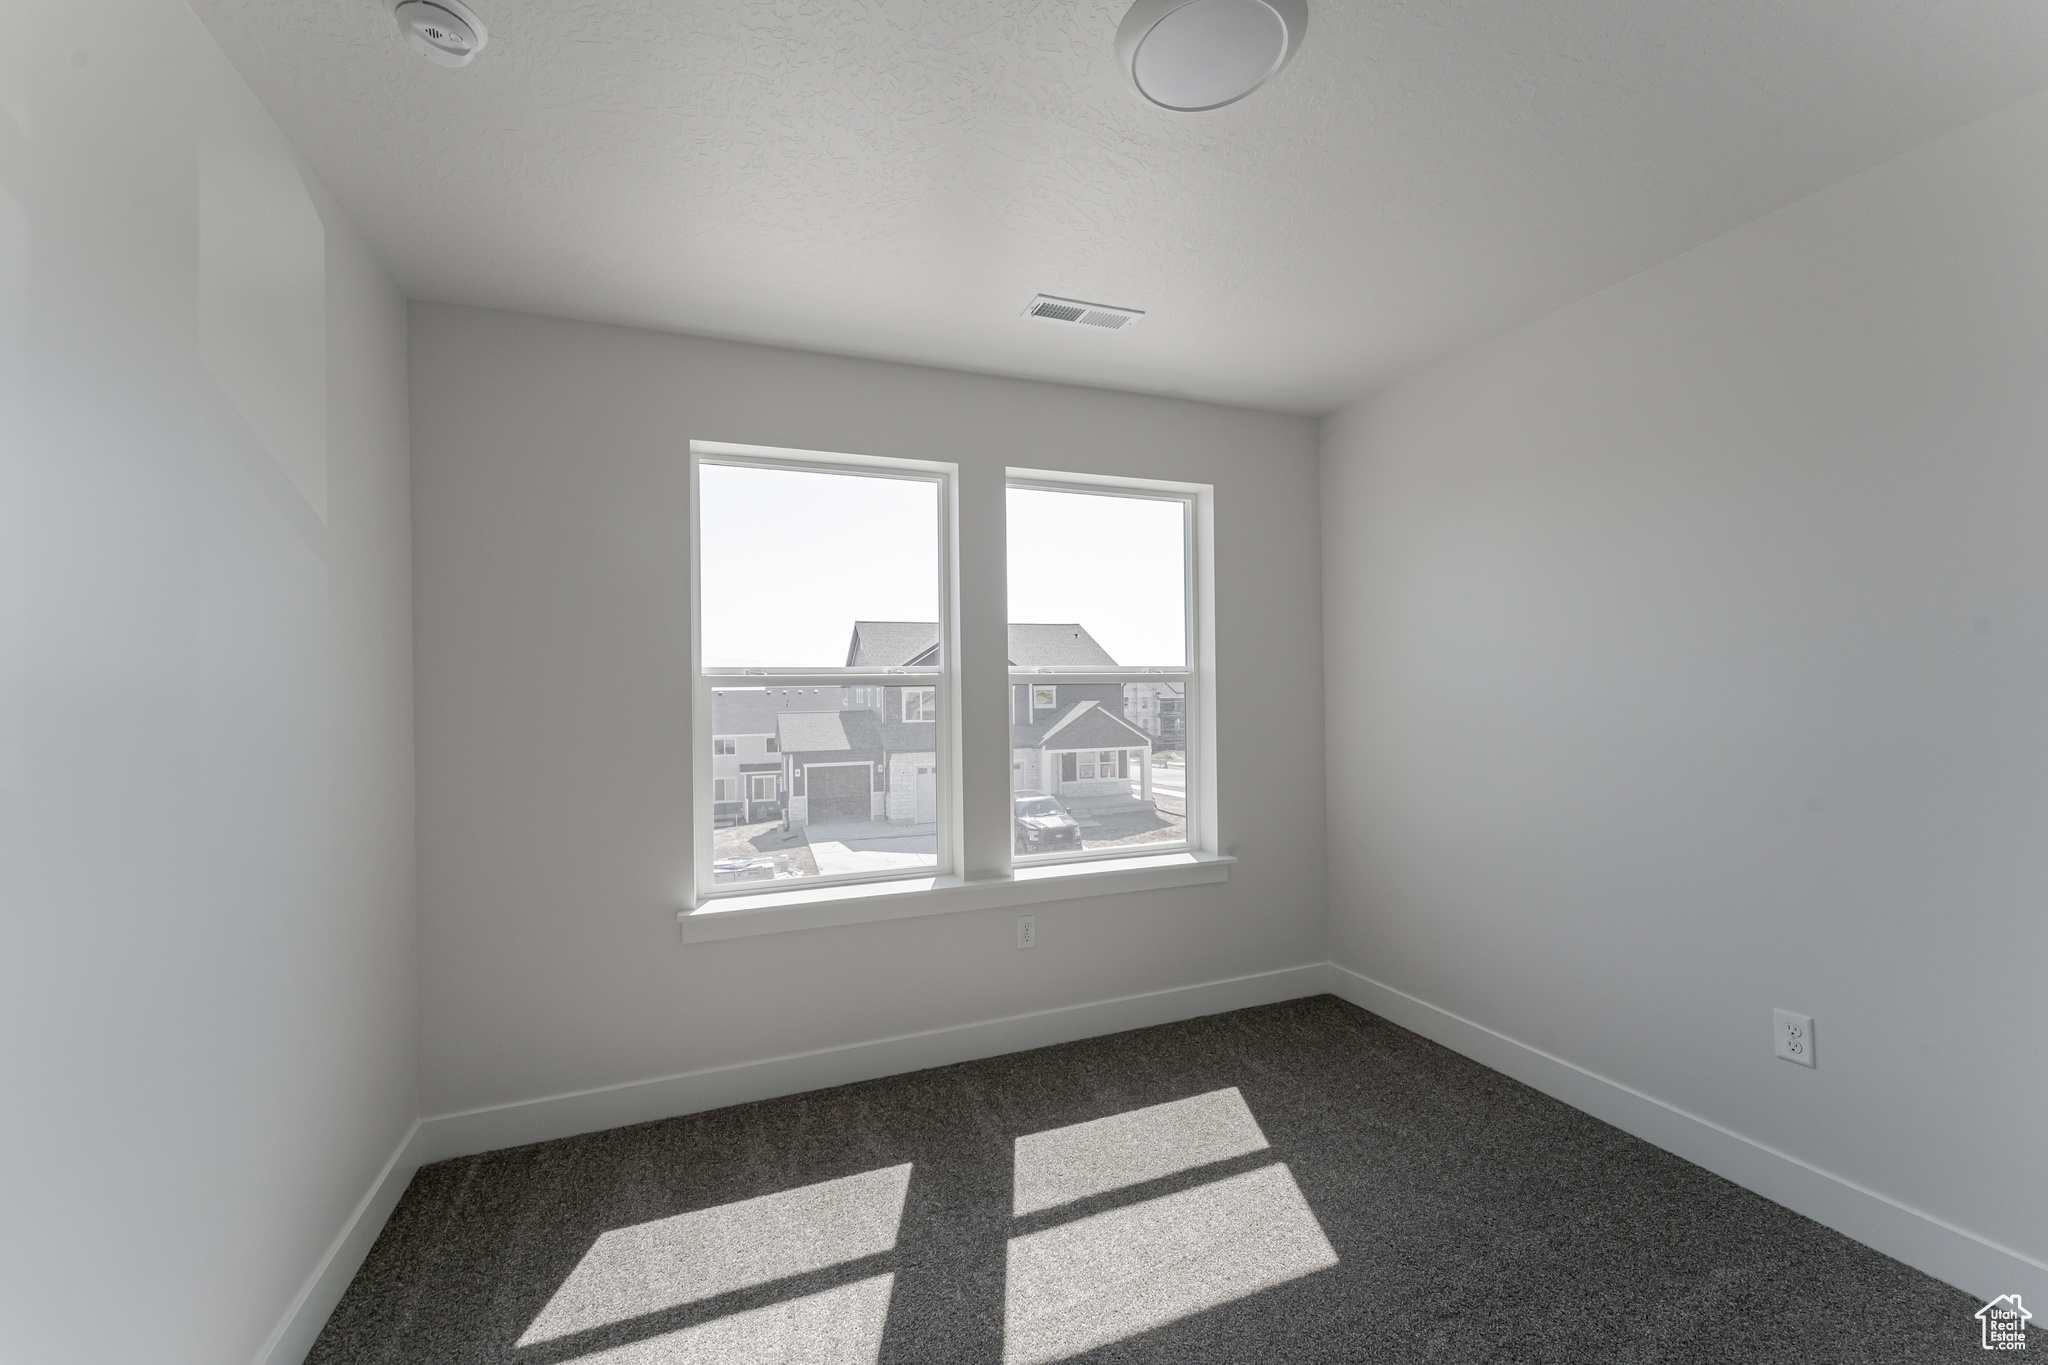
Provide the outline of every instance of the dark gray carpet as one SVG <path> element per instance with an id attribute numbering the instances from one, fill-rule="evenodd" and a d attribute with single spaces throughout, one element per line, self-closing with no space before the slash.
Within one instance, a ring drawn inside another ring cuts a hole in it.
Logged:
<path id="1" fill-rule="evenodd" d="M 437 1164 L 421 1169 L 310 1356 L 313 1365 L 515 1365 L 883 1361 L 925 1365 L 1057 1359 L 1097 1362 L 1953 1362 L 1985 1360 L 1968 1296 L 1331 996 L 1319 997 Z M 1018 1138 L 1116 1116 L 1115 1122 L 1019 1145 Z"/>

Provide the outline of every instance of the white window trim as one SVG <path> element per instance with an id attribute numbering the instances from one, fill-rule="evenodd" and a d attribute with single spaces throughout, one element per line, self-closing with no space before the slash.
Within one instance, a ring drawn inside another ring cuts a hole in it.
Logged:
<path id="1" fill-rule="evenodd" d="M 1134 666 L 1109 669 L 1057 668 L 1012 669 L 1011 682 L 1045 685 L 1051 676 L 1068 685 L 1176 684 L 1184 688 L 1183 696 L 1208 697 L 1214 675 L 1213 630 L 1213 496 L 1207 487 L 1011 469 L 1007 486 L 1148 499 L 1179 498 L 1184 504 L 1184 579 L 1188 586 L 1185 621 L 1186 659 L 1181 668 Z M 1131 847 L 1013 855 L 1016 867 L 1033 867 L 1100 862 L 1184 851 L 1210 855 L 1219 851 L 1214 812 L 1213 722 L 1213 717 L 1197 753 L 1197 739 L 1183 738 L 1189 776 L 1184 790 L 1185 840 L 1139 845 L 1146 853 L 1134 854 Z M 1119 711 L 1116 716 L 1151 741 L 1159 739 Z M 1093 756 L 1100 749 L 1070 751 Z M 1074 781 L 1101 781 L 1077 776 Z"/>
<path id="2" fill-rule="evenodd" d="M 913 695 L 921 696 L 928 693 L 932 695 L 932 699 L 935 707 L 938 689 L 930 687 L 902 687 L 899 694 L 901 722 L 907 724 L 932 723 L 936 721 L 936 715 L 922 715 L 915 717 L 910 716 L 911 700 Z"/>
<path id="3" fill-rule="evenodd" d="M 958 787 L 961 719 L 958 585 L 964 575 L 985 584 L 1005 553 L 999 524 L 973 526 L 976 560 L 963 576 L 957 466 L 931 462 L 837 455 L 692 441 L 690 474 L 692 518 L 699 503 L 697 473 L 701 461 L 811 468 L 830 473 L 868 472 L 937 479 L 941 485 L 941 669 L 823 669 L 800 672 L 722 670 L 707 677 L 694 623 L 690 637 L 698 736 L 709 736 L 711 686 L 932 686 L 940 709 L 934 747 L 939 791 L 938 866 L 882 877 L 805 878 L 801 884 L 774 891 L 751 890 L 757 883 L 714 888 L 711 878 L 712 825 L 708 801 L 696 813 L 698 879 L 678 916 L 681 937 L 691 942 L 1223 882 L 1237 860 L 1221 850 L 1216 809 L 1213 494 L 1208 486 L 1051 471 L 1008 469 L 1007 484 L 1140 497 L 1178 496 L 1187 504 L 1188 655 L 1185 669 L 1119 668 L 1111 675 L 1118 684 L 1136 679 L 1184 684 L 1186 843 L 1014 859 L 1009 856 L 1008 791 L 1004 791 L 1001 857 L 983 856 L 1000 865 L 967 876 L 962 829 L 965 795 Z M 1097 670 L 1040 669 L 1008 673 L 1010 683 L 1048 684 L 1048 673 L 1067 683 L 1106 681 Z M 710 790 L 711 746 L 699 740 L 692 791 Z M 702 618 L 694 599 L 702 577 L 693 573 L 693 622 Z"/>
<path id="4" fill-rule="evenodd" d="M 931 876 L 725 897 L 678 915 L 681 935 L 689 943 L 939 914 L 1000 909 L 1056 901 L 1226 882 L 1236 858 L 1184 849 L 1174 853 L 1122 858 L 1106 864 L 1083 861 L 1017 867 L 1009 876 L 969 880 L 954 876 Z"/>
<path id="5" fill-rule="evenodd" d="M 951 722 L 934 726 L 941 808 L 954 809 L 952 783 L 958 739 L 956 613 L 953 602 L 957 568 L 953 534 L 957 516 L 956 465 L 935 462 L 691 441 L 689 466 L 692 563 L 690 650 L 696 759 L 692 794 L 711 791 L 713 745 L 709 743 L 714 688 L 891 687 L 909 684 L 933 688 L 942 718 L 950 716 Z M 706 668 L 702 656 L 702 547 L 694 522 L 701 504 L 700 470 L 704 463 L 926 481 L 938 484 L 939 532 L 940 668 L 821 667 L 817 668 Z M 748 896 L 759 883 L 716 884 L 713 873 L 715 831 L 711 804 L 692 797 L 696 872 L 681 915 L 701 913 L 727 898 Z M 959 871 L 959 845 L 955 821 L 942 821 L 937 832 L 937 868 L 904 868 L 881 874 L 863 873 L 803 878 L 804 887 L 843 893 L 852 888 Z M 792 766 L 785 750 L 780 756 L 786 772 Z"/>

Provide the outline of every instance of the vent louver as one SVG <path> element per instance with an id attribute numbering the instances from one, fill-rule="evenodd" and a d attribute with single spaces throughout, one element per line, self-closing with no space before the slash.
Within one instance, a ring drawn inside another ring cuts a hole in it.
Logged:
<path id="1" fill-rule="evenodd" d="M 1124 330 L 1144 316 L 1143 311 L 1040 295 L 1032 300 L 1025 311 L 1027 316 L 1051 322 L 1092 327 L 1104 330 Z"/>
<path id="2" fill-rule="evenodd" d="M 1088 310 L 1077 306 L 1055 303 L 1047 299 L 1034 303 L 1031 312 L 1032 316 L 1068 322 L 1078 321 Z"/>

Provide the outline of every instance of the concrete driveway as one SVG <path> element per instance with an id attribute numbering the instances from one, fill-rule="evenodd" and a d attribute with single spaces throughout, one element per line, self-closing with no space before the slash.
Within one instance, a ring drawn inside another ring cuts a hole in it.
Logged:
<path id="1" fill-rule="evenodd" d="M 807 825 L 804 832 L 809 849 L 820 875 L 868 872 L 897 868 L 937 866 L 935 825 L 895 825 L 884 822 Z"/>

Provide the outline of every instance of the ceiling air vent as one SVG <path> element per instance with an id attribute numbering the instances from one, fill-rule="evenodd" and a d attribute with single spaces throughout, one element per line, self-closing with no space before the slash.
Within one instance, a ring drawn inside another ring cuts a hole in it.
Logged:
<path id="1" fill-rule="evenodd" d="M 1040 295 L 1034 298 L 1026 310 L 1026 316 L 1046 321 L 1092 327 L 1108 331 L 1127 329 L 1144 316 L 1143 311 Z"/>

